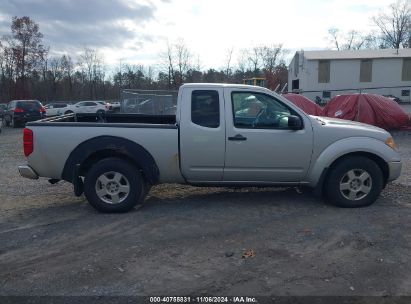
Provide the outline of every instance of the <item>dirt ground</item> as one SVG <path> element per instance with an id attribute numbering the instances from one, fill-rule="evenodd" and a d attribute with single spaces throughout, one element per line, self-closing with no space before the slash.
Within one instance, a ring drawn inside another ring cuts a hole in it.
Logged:
<path id="1" fill-rule="evenodd" d="M 22 153 L 22 129 L 5 128 L 0 135 L 0 295 L 193 295 L 322 295 L 411 295 L 411 133 L 397 131 L 394 135 L 405 161 L 403 174 L 397 182 L 388 186 L 374 205 L 360 209 L 341 209 L 327 205 L 309 193 L 299 193 L 293 188 L 240 189 L 196 188 L 187 186 L 167 185 L 154 187 L 143 208 L 126 214 L 115 215 L 99 214 L 84 199 L 73 196 L 71 185 L 63 182 L 51 186 L 45 179 L 33 181 L 19 177 L 16 166 L 26 162 Z"/>

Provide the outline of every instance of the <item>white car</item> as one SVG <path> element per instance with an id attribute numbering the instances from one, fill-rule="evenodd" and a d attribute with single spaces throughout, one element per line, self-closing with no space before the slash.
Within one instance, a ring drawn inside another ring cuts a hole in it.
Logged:
<path id="1" fill-rule="evenodd" d="M 63 114 L 80 113 L 96 113 L 98 114 L 107 112 L 109 110 L 109 106 L 107 103 L 100 101 L 82 101 L 73 105 L 69 105 L 65 110 Z"/>
<path id="2" fill-rule="evenodd" d="M 70 104 L 66 103 L 50 103 L 44 106 L 44 107 L 46 111 L 46 116 L 48 117 L 60 115 L 65 111 Z"/>
<path id="3" fill-rule="evenodd" d="M 110 109 L 114 112 L 120 111 L 121 106 L 120 102 L 111 102 L 110 105 Z"/>

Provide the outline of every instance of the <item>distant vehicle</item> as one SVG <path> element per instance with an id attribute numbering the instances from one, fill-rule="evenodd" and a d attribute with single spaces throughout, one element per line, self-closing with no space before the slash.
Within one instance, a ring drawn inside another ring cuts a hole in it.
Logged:
<path id="1" fill-rule="evenodd" d="M 120 102 L 111 102 L 110 105 L 110 110 L 114 112 L 116 112 L 120 111 L 121 107 L 121 106 Z"/>
<path id="2" fill-rule="evenodd" d="M 258 86 L 265 87 L 265 85 L 266 79 L 264 78 L 255 77 L 253 78 L 243 79 L 243 84 L 248 85 Z"/>
<path id="3" fill-rule="evenodd" d="M 46 116 L 49 117 L 54 116 L 61 115 L 70 104 L 66 103 L 50 103 L 44 106 L 44 107 L 46 111 Z"/>
<path id="4" fill-rule="evenodd" d="M 24 153 L 28 161 L 27 165 L 19 166 L 19 172 L 24 177 L 35 179 L 45 177 L 55 180 L 64 180 L 73 184 L 76 195 L 84 194 L 92 206 L 102 212 L 125 212 L 142 203 L 151 186 L 161 183 L 186 183 L 198 186 L 308 186 L 325 195 L 330 203 L 344 207 L 357 207 L 368 206 L 376 200 L 387 183 L 398 178 L 401 171 L 401 157 L 390 134 L 384 130 L 373 126 L 350 121 L 322 117 L 310 116 L 286 99 L 270 90 L 256 86 L 224 84 L 185 84 L 179 88 L 176 115 L 110 114 L 100 120 L 96 114 L 72 115 L 29 123 L 23 133 Z"/>
<path id="5" fill-rule="evenodd" d="M 36 100 L 12 100 L 8 105 L 3 118 L 3 124 L 7 126 L 11 125 L 14 128 L 20 125 L 22 125 L 28 122 L 33 121 L 39 120 L 45 118 L 46 112 L 45 108 L 42 105 L 40 101 Z"/>
<path id="6" fill-rule="evenodd" d="M 90 113 L 103 114 L 109 111 L 109 107 L 107 103 L 102 101 L 82 101 L 72 105 L 68 105 L 63 114 L 67 114 L 78 113 L 80 114 L 85 113 Z"/>
<path id="7" fill-rule="evenodd" d="M 397 97 L 393 95 L 383 95 L 383 96 L 388 98 L 398 103 L 401 101 L 400 98 Z"/>
<path id="8" fill-rule="evenodd" d="M 3 118 L 5 112 L 7 108 L 7 104 L 0 104 L 0 118 Z"/>

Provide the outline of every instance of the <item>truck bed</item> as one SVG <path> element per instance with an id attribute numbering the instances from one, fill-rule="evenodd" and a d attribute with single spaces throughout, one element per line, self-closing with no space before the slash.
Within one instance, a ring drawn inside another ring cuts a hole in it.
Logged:
<path id="1" fill-rule="evenodd" d="M 73 123 L 80 126 L 92 126 L 98 124 L 144 124 L 144 127 L 175 127 L 176 123 L 176 115 L 155 115 L 135 114 L 113 113 L 99 115 L 92 113 L 89 114 L 70 114 L 54 117 L 47 118 L 36 122 L 28 123 L 27 125 L 47 126 L 68 125 L 73 125 Z"/>
<path id="2" fill-rule="evenodd" d="M 99 115 L 93 114 L 70 114 L 62 116 L 50 118 L 26 124 L 27 129 L 32 130 L 34 139 L 34 151 L 28 158 L 38 176 L 58 179 L 62 179 L 62 175 L 65 164 L 70 154 L 77 146 L 90 139 L 108 136 L 126 139 L 143 147 L 154 159 L 161 173 L 159 182 L 168 182 L 183 181 L 179 169 L 178 146 L 178 138 L 179 134 L 175 115 L 166 115 L 116 114 Z"/>

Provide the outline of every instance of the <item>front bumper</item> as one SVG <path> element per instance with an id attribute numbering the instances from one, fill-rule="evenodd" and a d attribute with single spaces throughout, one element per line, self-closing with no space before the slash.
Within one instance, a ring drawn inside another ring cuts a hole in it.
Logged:
<path id="1" fill-rule="evenodd" d="M 18 169 L 21 176 L 26 178 L 33 179 L 38 179 L 39 177 L 35 171 L 29 166 L 27 165 L 21 165 L 23 166 L 18 166 Z"/>
<path id="2" fill-rule="evenodd" d="M 396 162 L 388 162 L 388 167 L 389 171 L 388 182 L 392 181 L 398 178 L 401 174 L 402 162 L 400 161 Z"/>

